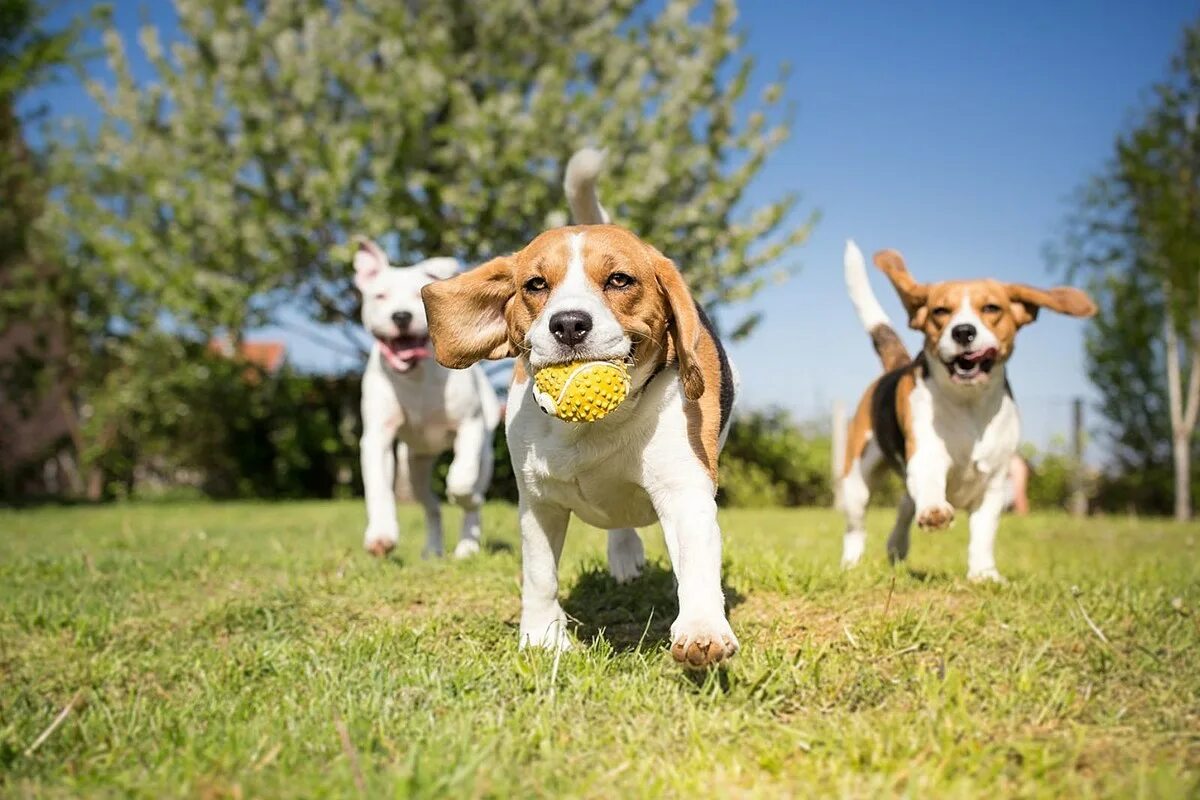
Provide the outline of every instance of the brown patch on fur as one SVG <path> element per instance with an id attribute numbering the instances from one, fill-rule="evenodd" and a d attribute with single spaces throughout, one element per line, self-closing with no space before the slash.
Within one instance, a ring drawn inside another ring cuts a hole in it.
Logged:
<path id="1" fill-rule="evenodd" d="M 911 394 L 916 385 L 915 369 L 911 369 L 901 376 L 897 385 L 895 402 L 896 406 L 896 417 L 905 438 L 905 457 L 906 461 L 910 460 L 915 453 L 916 445 L 916 437 L 912 427 L 911 408 Z"/>
<path id="2" fill-rule="evenodd" d="M 465 368 L 481 360 L 503 358 L 515 354 L 506 330 L 506 316 L 512 297 L 513 258 L 506 256 L 497 258 L 456 277 L 431 283 L 423 287 L 421 294 L 427 313 L 429 332 L 437 361 L 448 368 Z"/>
<path id="3" fill-rule="evenodd" d="M 685 413 L 687 418 L 689 442 L 694 452 L 716 486 L 718 477 L 717 469 L 721 420 L 720 395 L 721 391 L 721 380 L 719 354 L 715 340 L 701 327 L 700 338 L 692 356 L 693 362 L 703 376 L 700 396 L 694 400 L 685 399 Z"/>
<path id="4" fill-rule="evenodd" d="M 888 324 L 878 324 L 869 333 L 874 347 L 882 362 L 885 372 L 902 366 L 912 360 L 905 346 L 894 329 Z"/>
<path id="5" fill-rule="evenodd" d="M 842 471 L 842 478 L 848 475 L 855 461 L 860 458 L 866 446 L 872 432 L 871 401 L 878 384 L 877 380 L 868 387 L 862 396 L 848 427 L 845 456 Z"/>

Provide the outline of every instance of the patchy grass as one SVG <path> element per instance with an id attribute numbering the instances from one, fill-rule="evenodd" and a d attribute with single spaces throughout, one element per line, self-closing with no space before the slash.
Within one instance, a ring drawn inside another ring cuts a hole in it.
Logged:
<path id="1" fill-rule="evenodd" d="M 363 509 L 351 503 L 119 506 L 0 513 L 0 791 L 12 795 L 391 796 L 780 796 L 1195 796 L 1200 789 L 1200 525 L 1040 516 L 1004 522 L 997 556 L 1009 586 L 977 586 L 965 583 L 965 524 L 939 536 L 915 533 L 911 569 L 892 572 L 882 554 L 890 514 L 874 513 L 868 564 L 848 576 L 839 572 L 840 520 L 824 510 L 725 512 L 728 597 L 743 650 L 728 670 L 695 679 L 675 668 L 663 646 L 676 603 L 659 533 L 646 532 L 652 566 L 640 582 L 617 588 L 603 570 L 604 535 L 581 525 L 572 530 L 562 568 L 564 602 L 586 646 L 561 658 L 517 651 L 518 563 L 515 511 L 501 504 L 486 509 L 487 554 L 468 562 L 420 562 L 416 509 L 402 509 L 405 540 L 396 559 L 375 561 L 358 549 Z M 32 754 L 25 751 L 76 695 L 76 708 Z"/>

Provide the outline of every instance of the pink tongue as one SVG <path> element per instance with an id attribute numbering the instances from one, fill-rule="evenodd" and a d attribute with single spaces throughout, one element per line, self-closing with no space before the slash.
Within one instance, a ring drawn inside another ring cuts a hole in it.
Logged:
<path id="1" fill-rule="evenodd" d="M 976 363 L 991 357 L 995 356 L 997 352 L 995 348 L 989 348 L 987 350 L 969 354 L 965 354 L 960 357 L 971 363 Z"/>
<path id="2" fill-rule="evenodd" d="M 380 349 L 388 363 L 399 372 L 405 372 L 411 369 L 416 361 L 430 356 L 429 348 L 421 345 L 409 348 L 395 350 L 385 345 Z"/>

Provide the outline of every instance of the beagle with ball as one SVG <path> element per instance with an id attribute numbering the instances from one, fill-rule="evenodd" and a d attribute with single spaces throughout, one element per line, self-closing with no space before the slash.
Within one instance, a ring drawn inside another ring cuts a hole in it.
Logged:
<path id="1" fill-rule="evenodd" d="M 690 294 L 682 274 L 667 257 L 629 231 L 610 224 L 588 224 L 547 230 L 514 255 L 499 257 L 461 275 L 425 286 L 423 292 L 436 358 L 447 367 L 465 368 L 481 360 L 516 356 L 505 428 L 518 482 L 523 574 L 520 645 L 568 649 L 567 617 L 558 602 L 558 564 L 571 514 L 608 532 L 609 567 L 620 581 L 637 577 L 645 560 L 637 528 L 660 521 L 678 584 L 679 613 L 670 630 L 673 658 L 694 668 L 717 664 L 736 654 L 739 645 L 727 619 L 721 581 L 721 540 L 715 500 L 718 455 L 729 426 L 736 391 L 735 374 L 708 320 Z M 534 400 L 532 376 L 541 368 L 570 362 L 613 360 L 629 364 L 630 390 L 621 405 L 596 422 L 571 423 L 546 414 Z M 577 221 L 608 223 L 590 182 L 599 156 L 584 164 L 574 159 L 567 175 L 568 197 Z M 579 169 L 591 171 L 580 187 Z"/>
<path id="2" fill-rule="evenodd" d="M 1065 286 L 1045 290 L 988 279 L 919 284 L 908 271 L 901 255 L 892 249 L 876 253 L 874 260 L 896 289 L 909 317 L 909 327 L 925 334 L 924 347 L 913 360 L 871 290 L 862 253 L 852 241 L 847 243 L 844 260 L 845 277 L 851 300 L 887 371 L 866 390 L 850 425 L 838 501 L 847 518 L 842 561 L 844 568 L 858 564 L 866 545 L 865 516 L 872 476 L 886 465 L 902 476 L 906 489 L 886 548 L 893 563 L 907 557 L 911 521 L 928 531 L 949 528 L 958 508 L 969 512 L 968 578 L 979 581 L 1002 581 L 993 556 L 994 539 L 1005 500 L 1005 479 L 1019 440 L 1019 416 L 1005 375 L 1018 329 L 1034 321 L 1042 308 L 1077 317 L 1092 317 L 1097 308 L 1083 291 Z"/>

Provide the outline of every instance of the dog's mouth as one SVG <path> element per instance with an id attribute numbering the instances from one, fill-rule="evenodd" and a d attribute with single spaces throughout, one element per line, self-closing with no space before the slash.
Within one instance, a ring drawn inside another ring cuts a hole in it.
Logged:
<path id="1" fill-rule="evenodd" d="M 995 365 L 998 353 L 997 349 L 993 347 L 983 350 L 965 353 L 959 355 L 951 361 L 944 362 L 952 380 L 961 383 L 973 383 L 985 379 Z"/>
<path id="2" fill-rule="evenodd" d="M 376 337 L 380 347 L 380 351 L 386 363 L 398 372 L 406 372 L 412 369 L 422 360 L 431 356 L 428 335 L 414 336 L 407 335 L 389 338 Z"/>

